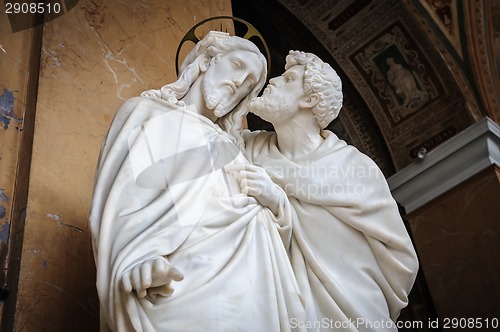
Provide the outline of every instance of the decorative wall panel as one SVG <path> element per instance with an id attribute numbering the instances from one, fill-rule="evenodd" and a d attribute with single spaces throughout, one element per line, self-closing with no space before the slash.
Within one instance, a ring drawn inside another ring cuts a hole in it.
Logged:
<path id="1" fill-rule="evenodd" d="M 471 124 L 473 120 L 470 111 L 478 108 L 460 72 L 455 65 L 449 65 L 453 61 L 444 48 L 436 47 L 437 38 L 431 39 L 421 26 L 422 22 L 416 21 L 409 4 L 398 1 L 365 0 L 347 1 L 309 1 L 281 0 L 281 3 L 302 20 L 317 38 L 325 46 L 364 100 L 372 113 L 387 145 L 397 170 L 401 169 L 415 160 L 418 151 L 424 148 L 428 151 Z"/>

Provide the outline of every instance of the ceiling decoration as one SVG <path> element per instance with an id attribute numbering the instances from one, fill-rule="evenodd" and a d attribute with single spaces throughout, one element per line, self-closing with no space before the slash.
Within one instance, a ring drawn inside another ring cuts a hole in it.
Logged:
<path id="1" fill-rule="evenodd" d="M 473 79 L 476 83 L 482 99 L 483 104 L 488 116 L 498 123 L 500 123 L 500 1 L 476 1 L 470 0 L 464 2 L 465 20 L 469 46 L 470 66 L 474 75 Z"/>
<path id="2" fill-rule="evenodd" d="M 310 1 L 292 0 L 280 0 L 280 2 L 300 19 L 326 48 L 359 92 L 375 118 L 392 157 L 396 170 L 403 168 L 415 160 L 420 149 L 432 150 L 437 145 L 470 125 L 473 121 L 468 109 L 478 107 L 468 85 L 459 67 L 452 68 L 450 64 L 454 62 L 449 53 L 432 32 L 426 31 L 422 27 L 425 22 L 419 22 L 415 17 L 423 17 L 411 2 L 372 0 Z"/>
<path id="3" fill-rule="evenodd" d="M 410 1 L 388 0 L 280 0 L 270 1 L 254 0 L 244 8 L 233 1 L 233 11 L 237 16 L 245 13 L 253 17 L 244 17 L 252 22 L 262 20 L 270 29 L 263 33 L 264 37 L 279 36 L 278 42 L 292 48 L 315 53 L 337 70 L 343 81 L 345 97 L 344 107 L 338 120 L 330 126 L 341 136 L 374 159 L 387 176 L 403 168 L 417 159 L 419 150 L 429 151 L 467 127 L 482 116 L 473 90 L 470 86 L 460 63 L 456 61 L 453 45 L 436 34 L 436 26 L 429 26 L 429 14 L 422 15 L 423 7 Z M 428 8 L 454 39 L 458 29 L 456 4 L 452 1 Z M 273 51 L 283 59 L 288 51 L 278 48 Z M 276 43 L 267 41 L 271 48 Z M 279 61 L 273 58 L 273 66 Z"/>
<path id="4" fill-rule="evenodd" d="M 459 29 L 459 19 L 458 15 L 459 13 L 457 0 L 422 0 L 419 2 L 445 37 L 454 48 L 457 53 L 463 58 L 462 46 Z"/>
<path id="5" fill-rule="evenodd" d="M 344 98 L 343 106 L 338 118 L 327 127 L 343 139 L 371 157 L 378 165 L 387 177 L 395 173 L 394 164 L 379 128 L 370 110 L 356 89 L 347 76 L 337 64 L 327 49 L 322 46 L 314 35 L 289 11 L 277 1 L 259 0 L 254 0 L 249 2 L 233 1 L 233 15 L 240 17 L 252 22 L 265 38 L 269 46 L 272 60 L 271 77 L 279 76 L 284 72 L 285 58 L 289 50 L 300 50 L 313 53 L 332 65 L 342 79 Z M 261 129 L 266 130 L 273 130 L 272 125 L 249 113 L 247 117 L 249 128 L 253 130 Z"/>

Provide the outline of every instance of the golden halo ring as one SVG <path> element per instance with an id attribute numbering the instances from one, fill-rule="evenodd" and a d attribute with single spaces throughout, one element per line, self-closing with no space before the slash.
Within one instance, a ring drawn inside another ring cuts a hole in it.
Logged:
<path id="1" fill-rule="evenodd" d="M 180 51 L 182 47 L 185 42 L 190 41 L 196 44 L 201 40 L 195 34 L 196 29 L 202 25 L 208 22 L 216 20 L 225 19 L 230 19 L 234 21 L 239 22 L 243 24 L 247 27 L 247 31 L 242 38 L 249 40 L 253 37 L 257 37 L 261 41 L 266 53 L 267 67 L 267 74 L 266 81 L 270 80 L 269 79 L 271 66 L 271 58 L 269 49 L 263 37 L 257 29 L 253 25 L 246 21 L 237 17 L 229 16 L 214 16 L 201 21 L 192 27 L 185 35 L 180 42 L 177 49 L 175 61 L 176 69 L 176 75 L 179 76 L 179 57 Z"/>

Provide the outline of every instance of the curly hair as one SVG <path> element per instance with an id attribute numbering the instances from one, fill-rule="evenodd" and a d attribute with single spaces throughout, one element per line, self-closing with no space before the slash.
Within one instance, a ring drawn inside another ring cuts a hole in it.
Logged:
<path id="1" fill-rule="evenodd" d="M 305 93 L 317 93 L 319 100 L 312 110 L 320 127 L 323 129 L 332 121 L 337 117 L 342 106 L 343 97 L 342 88 L 342 83 L 340 78 L 334 69 L 327 63 L 323 62 L 320 58 L 313 54 L 300 51 L 295 51 L 291 50 L 286 58 L 285 71 L 296 65 L 305 65 L 303 87 Z"/>

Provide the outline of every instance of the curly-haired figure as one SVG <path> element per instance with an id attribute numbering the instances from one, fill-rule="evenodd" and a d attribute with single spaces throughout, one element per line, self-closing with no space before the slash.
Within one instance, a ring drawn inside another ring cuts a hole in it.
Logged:
<path id="1" fill-rule="evenodd" d="M 340 78 L 331 66 L 312 54 L 291 50 L 287 57 L 284 75 L 271 79 L 263 94 L 249 103 L 249 111 L 272 123 L 276 132 L 244 132 L 247 157 L 252 164 L 262 166 L 274 181 L 285 191 L 295 211 L 292 226 L 292 240 L 289 249 L 291 263 L 306 306 L 307 319 L 304 323 L 296 319 L 291 321 L 292 327 L 306 326 L 314 330 L 323 329 L 361 331 L 372 330 L 383 331 L 396 329 L 395 322 L 402 308 L 407 305 L 407 297 L 413 285 L 418 267 L 418 262 L 414 249 L 382 172 L 372 160 L 325 128 L 339 113 L 342 103 L 342 87 Z"/>

